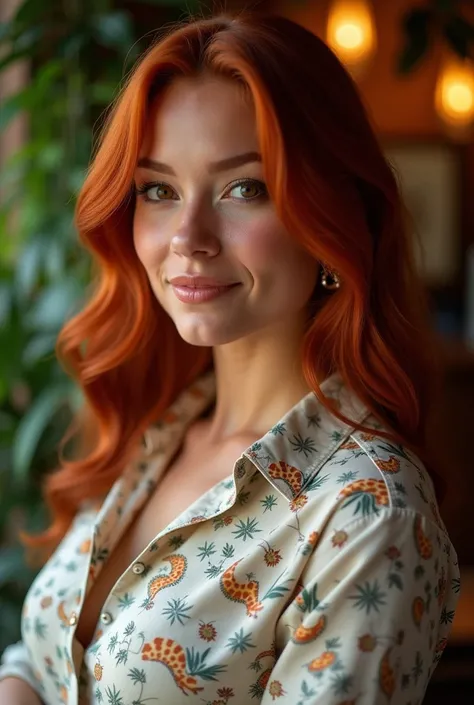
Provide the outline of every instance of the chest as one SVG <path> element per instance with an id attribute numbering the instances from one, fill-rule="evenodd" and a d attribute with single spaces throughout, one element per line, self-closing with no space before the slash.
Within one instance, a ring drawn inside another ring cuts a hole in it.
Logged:
<path id="1" fill-rule="evenodd" d="M 206 492 L 231 474 L 236 460 L 236 447 L 217 450 L 201 446 L 197 448 L 191 444 L 186 444 L 175 456 L 153 493 L 130 524 L 103 565 L 85 600 L 76 630 L 76 638 L 86 648 L 90 644 L 98 622 L 102 608 L 118 579 L 137 559 L 144 550 L 154 539 L 160 533 Z M 247 447 L 242 443 L 241 452 Z"/>

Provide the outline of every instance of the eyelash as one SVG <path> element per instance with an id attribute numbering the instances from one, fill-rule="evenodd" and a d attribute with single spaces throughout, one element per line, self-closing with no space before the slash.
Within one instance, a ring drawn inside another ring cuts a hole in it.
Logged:
<path id="1" fill-rule="evenodd" d="M 249 199 L 241 198 L 235 200 L 249 203 L 260 199 L 268 195 L 266 187 L 264 183 L 256 179 L 240 179 L 233 182 L 227 186 L 224 192 L 224 196 L 234 189 L 239 186 L 256 185 L 260 188 L 261 193 Z M 153 203 L 158 203 L 177 199 L 150 199 L 146 193 L 153 188 L 163 187 L 172 188 L 170 185 L 165 182 L 146 182 L 141 185 L 135 187 L 135 194 L 140 197 L 141 196 L 146 202 Z"/>

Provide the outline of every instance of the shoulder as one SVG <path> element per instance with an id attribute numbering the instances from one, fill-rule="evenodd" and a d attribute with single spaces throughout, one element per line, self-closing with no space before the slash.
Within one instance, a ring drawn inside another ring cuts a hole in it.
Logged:
<path id="1" fill-rule="evenodd" d="M 417 514 L 436 525 L 443 533 L 447 532 L 440 516 L 433 484 L 428 472 L 421 460 L 405 446 L 386 439 L 379 435 L 380 425 L 375 418 L 369 417 L 364 420 L 364 426 L 373 427 L 373 433 L 354 431 L 335 451 L 321 468 L 319 474 L 325 478 L 325 490 L 339 510 L 345 514 L 348 521 L 371 514 L 382 515 L 389 515 L 394 508 Z"/>

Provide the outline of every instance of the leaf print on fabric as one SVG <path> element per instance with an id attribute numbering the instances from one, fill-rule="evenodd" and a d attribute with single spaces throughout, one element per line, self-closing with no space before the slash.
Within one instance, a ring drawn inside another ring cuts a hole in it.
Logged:
<path id="1" fill-rule="evenodd" d="M 182 625 L 184 624 L 186 619 L 190 619 L 190 615 L 186 614 L 193 607 L 186 604 L 186 598 L 177 598 L 167 602 L 167 606 L 162 610 L 162 614 L 166 616 L 172 626 L 177 620 Z"/>
<path id="2" fill-rule="evenodd" d="M 233 563 L 223 574 L 220 579 L 220 586 L 223 593 L 227 598 L 234 602 L 245 604 L 247 616 L 256 618 L 258 614 L 263 608 L 263 604 L 259 600 L 259 582 L 252 579 L 242 583 L 238 581 L 235 575 L 236 566 L 240 563 L 240 560 Z"/>
<path id="3" fill-rule="evenodd" d="M 316 582 L 310 590 L 305 589 L 304 587 L 295 599 L 295 603 L 297 608 L 302 612 L 311 612 L 318 608 L 320 602 L 317 596 L 318 585 Z"/>
<path id="4" fill-rule="evenodd" d="M 268 494 L 270 495 L 266 495 L 264 499 L 259 501 L 263 505 L 264 513 L 267 511 L 271 511 L 275 505 L 276 507 L 278 503 L 276 496 L 272 494 Z"/>
<path id="5" fill-rule="evenodd" d="M 337 483 L 342 484 L 346 484 L 352 482 L 356 479 L 358 475 L 358 471 L 352 471 L 352 470 L 344 473 L 340 475 L 337 479 Z"/>
<path id="6" fill-rule="evenodd" d="M 75 623 L 84 601 L 76 602 L 78 587 L 92 583 L 87 573 L 94 541 L 96 548 L 93 558 L 100 570 L 103 551 L 119 549 L 128 520 L 148 501 L 148 483 L 158 486 L 175 446 L 183 442 L 194 412 L 189 398 L 172 409 L 177 420 L 171 431 L 165 423 L 153 430 L 153 445 L 161 450 L 139 471 L 140 456 L 127 467 L 99 508 L 89 508 L 75 522 L 65 542 L 31 590 L 21 629 L 30 653 L 35 655 L 38 683 L 44 682 L 43 702 L 61 703 L 60 692 L 72 703 L 139 705 L 196 703 L 200 705 L 280 705 L 317 705 L 361 705 L 364 699 L 389 705 L 422 702 L 423 690 L 445 646 L 454 613 L 459 582 L 455 551 L 438 516 L 429 476 L 420 464 L 420 475 L 410 461 L 374 434 L 363 434 L 332 417 L 312 396 L 261 438 L 234 463 L 233 472 L 168 525 L 121 577 L 103 604 L 114 620 L 96 629 L 76 677 L 71 648 Z M 183 578 L 173 585 L 171 555 L 187 560 Z M 342 400 L 340 410 L 359 423 L 365 423 L 357 404 L 351 411 Z M 382 691 L 380 672 L 396 674 L 394 695 L 387 676 Z M 46 639 L 34 634 L 35 619 L 46 626 Z M 413 519 L 419 514 L 422 531 L 416 536 Z M 73 573 L 67 570 L 72 560 L 78 565 Z M 140 560 L 146 570 L 132 568 Z M 426 547 L 422 534 L 428 539 L 432 554 Z M 122 520 L 117 515 L 117 507 L 123 507 Z M 308 438 L 317 452 L 309 452 Z M 340 391 L 331 385 L 336 399 Z M 153 598 L 150 581 L 155 581 Z"/>
<path id="7" fill-rule="evenodd" d="M 254 537 L 254 533 L 259 532 L 261 533 L 261 529 L 257 528 L 258 524 L 256 517 L 252 518 L 248 517 L 245 522 L 241 519 L 237 525 L 237 529 L 232 532 L 236 537 L 237 539 L 241 539 L 245 542 L 248 538 L 252 539 L 256 537 Z"/>
<path id="8" fill-rule="evenodd" d="M 179 535 L 175 535 L 171 537 L 168 541 L 168 546 L 173 550 L 178 550 L 184 543 L 184 539 L 183 537 L 180 533 Z"/>
<path id="9" fill-rule="evenodd" d="M 378 506 L 385 506 L 389 504 L 388 491 L 384 480 L 366 479 L 361 479 L 355 481 L 339 492 L 339 498 L 347 498 L 343 505 L 344 508 L 352 503 L 356 502 L 354 514 L 358 514 L 360 511 L 363 517 L 372 513 L 379 514 Z"/>
<path id="10" fill-rule="evenodd" d="M 298 433 L 293 435 L 293 439 L 289 439 L 290 444 L 293 446 L 294 450 L 298 453 L 303 453 L 306 459 L 312 454 L 318 452 L 318 451 L 314 444 L 314 440 L 310 437 L 303 438 L 300 433 Z"/>
<path id="11" fill-rule="evenodd" d="M 261 652 L 257 654 L 255 658 L 249 666 L 249 668 L 257 672 L 261 671 L 263 667 L 261 662 L 266 659 L 270 659 L 270 663 L 274 663 L 276 659 L 275 645 L 273 642 L 270 649 Z"/>
<path id="12" fill-rule="evenodd" d="M 379 613 L 380 607 L 386 604 L 386 593 L 383 592 L 380 587 L 377 580 L 374 580 L 371 585 L 368 581 L 363 585 L 355 585 L 355 587 L 358 592 L 354 595 L 349 595 L 348 599 L 354 600 L 354 607 L 360 610 L 365 610 L 368 615 L 373 610 Z"/>
<path id="13" fill-rule="evenodd" d="M 127 705 L 123 702 L 119 689 L 118 691 L 113 683 L 112 688 L 108 687 L 106 689 L 106 693 L 107 701 L 109 705 Z"/>
<path id="14" fill-rule="evenodd" d="M 269 681 L 270 677 L 272 673 L 272 669 L 268 668 L 260 675 L 256 683 L 252 684 L 249 689 L 249 693 L 252 698 L 260 699 L 264 696 L 265 689 Z"/>
<path id="15" fill-rule="evenodd" d="M 233 654 L 238 651 L 242 654 L 250 648 L 255 648 L 255 644 L 251 643 L 252 633 L 245 634 L 242 627 L 239 632 L 235 632 L 234 636 L 229 639 L 226 646 L 231 649 Z"/>
<path id="16" fill-rule="evenodd" d="M 47 625 L 40 620 L 38 616 L 34 621 L 34 631 L 37 637 L 43 640 L 46 639 L 47 635 Z"/>
<path id="17" fill-rule="evenodd" d="M 127 591 L 124 595 L 118 598 L 118 608 L 121 610 L 129 609 L 135 602 L 136 601 L 136 597 L 132 596 Z"/>
<path id="18" fill-rule="evenodd" d="M 289 583 L 294 582 L 295 578 L 290 578 L 286 580 L 279 584 L 277 584 L 285 574 L 286 570 L 284 570 L 280 575 L 274 582 L 267 591 L 262 600 L 279 598 L 284 596 L 291 588 L 283 583 Z"/>
<path id="19" fill-rule="evenodd" d="M 322 487 L 324 483 L 328 480 L 330 476 L 328 475 L 323 476 L 318 473 L 315 473 L 308 483 L 304 485 L 305 491 L 310 492 L 316 491 Z"/>
<path id="20" fill-rule="evenodd" d="M 159 575 L 151 579 L 147 587 L 147 596 L 140 606 L 147 610 L 151 609 L 154 605 L 153 600 L 160 591 L 171 586 L 174 586 L 182 580 L 185 574 L 187 566 L 187 560 L 182 554 L 171 554 L 162 560 L 167 561 L 171 564 L 171 569 L 169 573 L 165 575 Z"/>
<path id="21" fill-rule="evenodd" d="M 209 543 L 206 541 L 204 545 L 198 547 L 199 552 L 197 555 L 198 558 L 200 558 L 201 562 L 206 558 L 208 558 L 215 553 L 216 553 L 215 544 L 214 542 Z"/>

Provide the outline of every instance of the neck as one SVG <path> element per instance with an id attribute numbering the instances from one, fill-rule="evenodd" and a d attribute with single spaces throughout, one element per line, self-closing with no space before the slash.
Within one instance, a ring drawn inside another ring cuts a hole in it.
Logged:
<path id="1" fill-rule="evenodd" d="M 208 437 L 211 442 L 217 443 L 245 436 L 253 436 L 256 440 L 263 435 L 286 413 L 310 391 L 303 376 L 301 361 L 301 346 L 305 324 L 300 320 L 289 323 L 285 321 L 260 331 L 256 334 L 213 349 L 216 383 L 216 403 L 208 423 Z"/>

